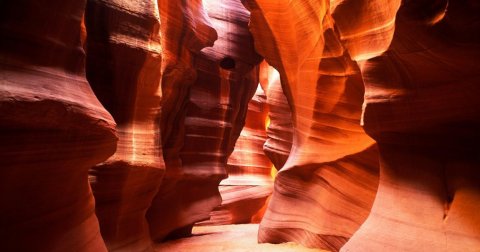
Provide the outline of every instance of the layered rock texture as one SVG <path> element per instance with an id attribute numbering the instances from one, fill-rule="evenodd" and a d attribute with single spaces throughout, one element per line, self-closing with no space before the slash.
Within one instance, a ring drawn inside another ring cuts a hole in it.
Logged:
<path id="1" fill-rule="evenodd" d="M 294 131 L 293 136 L 293 145 L 287 161 L 276 177 L 274 193 L 260 227 L 259 242 L 273 242 L 296 241 L 307 246 L 338 250 L 359 227 L 366 218 L 370 210 L 376 190 L 378 178 L 378 160 L 374 142 L 363 130 L 360 125 L 363 97 L 363 85 L 359 70 L 340 40 L 328 8 L 328 1 L 275 1 L 246 1 L 246 5 L 251 11 L 251 30 L 255 38 L 256 47 L 269 63 L 279 71 L 284 91 L 291 108 Z"/>
<path id="2" fill-rule="evenodd" d="M 267 64 L 264 67 L 263 75 L 265 84 L 268 88 L 267 95 L 267 103 L 269 108 L 267 134 L 268 137 L 263 147 L 265 153 L 274 165 L 277 170 L 281 169 L 287 160 L 292 147 L 293 133 L 293 126 L 291 110 L 288 104 L 287 98 L 285 97 L 278 72 L 273 68 Z"/>
<path id="3" fill-rule="evenodd" d="M 474 251 L 480 249 L 480 219 L 478 213 L 480 209 L 479 150 L 475 143 L 479 138 L 480 105 L 477 97 L 480 93 L 478 78 L 480 72 L 479 47 L 480 37 L 476 31 L 480 28 L 478 12 L 480 4 L 470 1 L 406 1 L 400 7 L 394 20 L 395 32 L 386 51 L 361 63 L 366 87 L 364 121 L 364 129 L 378 142 L 381 160 L 381 174 L 378 192 L 370 215 L 360 229 L 344 247 L 344 251 L 368 250 L 411 251 L 427 250 L 438 251 Z M 351 44 L 357 43 L 352 39 Z"/>
<path id="4" fill-rule="evenodd" d="M 188 3 L 179 1 L 158 0 L 161 24 L 162 63 L 161 68 L 162 106 L 162 114 L 160 120 L 163 152 L 166 170 L 161 187 L 155 196 L 151 206 L 147 213 L 147 217 L 151 235 L 154 240 L 162 240 L 169 236 L 186 235 L 190 232 L 189 227 L 195 222 L 203 218 L 203 214 L 196 214 L 204 208 L 209 208 L 211 204 L 217 205 L 217 199 L 210 200 L 209 192 L 217 188 L 214 182 L 209 181 L 210 169 L 205 172 L 199 171 L 196 183 L 184 179 L 193 177 L 188 175 L 196 172 L 195 168 L 189 173 L 184 170 L 180 152 L 184 145 L 186 112 L 191 87 L 196 80 L 197 74 L 194 64 L 194 55 L 199 53 L 204 47 L 212 46 L 218 35 L 209 20 L 201 1 L 197 0 Z M 209 183 L 203 183 L 203 189 L 199 186 L 205 181 Z M 216 169 L 211 169 L 213 175 Z"/>
<path id="5" fill-rule="evenodd" d="M 164 180 L 151 208 L 148 213 L 152 236 L 155 240 L 188 235 L 194 223 L 208 219 L 210 211 L 222 203 L 218 188 L 221 180 L 227 177 L 226 168 L 228 157 L 232 152 L 236 141 L 244 125 L 248 102 L 254 94 L 258 83 L 258 65 L 262 58 L 254 52 L 252 38 L 248 30 L 249 13 L 238 0 L 226 1 L 203 1 L 188 3 L 165 1 L 160 3 L 162 27 L 162 41 L 165 52 L 162 81 L 163 94 L 168 97 L 165 103 L 162 118 L 166 130 L 162 132 L 164 144 L 164 155 L 167 168 Z M 186 18 L 179 19 L 184 14 Z"/>
<path id="6" fill-rule="evenodd" d="M 88 170 L 95 164 L 103 161 L 115 152 L 116 143 L 115 124 L 110 114 L 104 109 L 95 96 L 85 78 L 84 57 L 80 36 L 80 25 L 85 7 L 85 1 L 32 1 L 23 0 L 14 2 L 2 2 L 0 12 L 0 101 L 0 251 L 107 251 L 100 233 L 98 222 L 94 212 L 94 200 L 88 181 Z"/>
<path id="7" fill-rule="evenodd" d="M 296 1 L 273 3 L 269 1 L 245 1 L 252 12 L 251 28 L 259 51 L 280 73 L 293 114 L 295 131 L 292 151 L 284 168 L 278 175 L 274 195 L 269 208 L 277 214 L 290 198 L 280 199 L 277 195 L 304 192 L 312 186 L 310 171 L 314 168 L 304 170 L 302 179 L 307 182 L 303 186 L 291 179 L 288 185 L 283 179 L 308 160 L 312 167 L 329 153 L 333 159 L 328 163 L 337 165 L 351 158 L 349 163 L 375 178 L 375 152 L 371 140 L 353 132 L 353 128 L 330 118 L 322 118 L 321 123 L 332 128 L 326 132 L 305 122 L 305 116 L 316 118 L 315 114 L 327 108 L 328 103 L 337 105 L 327 113 L 329 117 L 350 115 L 350 119 L 359 118 L 352 106 L 346 115 L 346 110 L 336 110 L 347 101 L 353 106 L 359 98 L 347 97 L 349 84 L 337 95 L 330 93 L 327 103 L 323 103 L 319 93 L 312 98 L 306 74 L 298 74 L 298 69 L 320 69 L 317 85 L 326 94 L 335 90 L 328 88 L 328 76 L 335 76 L 337 80 L 347 77 L 347 83 L 352 83 L 358 74 L 353 60 L 358 62 L 365 85 L 363 121 L 366 132 L 379 143 L 382 170 L 379 188 L 372 211 L 367 220 L 343 249 L 345 251 L 379 251 L 387 248 L 393 251 L 415 251 L 429 249 L 437 251 L 466 250 L 478 247 L 478 219 L 472 214 L 477 208 L 478 173 L 473 170 L 477 163 L 478 152 L 471 144 L 478 136 L 472 129 L 478 127 L 478 104 L 471 94 L 478 94 L 478 87 L 473 80 L 478 74 L 476 50 L 478 38 L 471 31 L 478 28 L 478 19 L 473 13 L 480 7 L 472 2 L 453 3 L 445 1 L 390 2 L 372 1 L 359 2 L 349 1 Z M 369 205 L 366 200 L 359 204 L 363 209 L 346 214 L 350 209 L 332 209 L 336 204 L 331 198 L 327 208 L 337 215 L 349 216 L 352 223 L 346 226 L 332 220 L 333 228 L 315 237 L 310 235 L 317 225 L 274 223 L 290 215 L 280 213 L 274 218 L 267 212 L 260 228 L 260 241 L 296 240 L 305 244 L 337 250 L 355 230 L 368 211 Z M 355 182 L 361 188 L 353 196 L 342 190 L 349 187 L 335 186 L 336 178 L 322 175 L 324 187 L 336 189 L 344 197 L 354 196 L 348 202 L 370 198 L 375 192 L 375 179 L 359 180 L 364 177 L 355 171 Z M 323 138 L 318 145 L 310 145 L 309 150 L 316 148 L 319 152 L 314 162 L 301 150 L 315 135 L 316 131 Z M 282 227 L 300 227 L 296 232 L 281 230 Z M 347 148 L 342 147 L 341 138 L 350 139 Z M 276 16 L 286 13 L 295 21 Z M 335 133 L 345 132 L 338 136 L 327 133 L 336 127 Z M 333 145 L 329 150 L 319 149 L 321 145 Z M 345 171 L 345 165 L 340 165 L 337 174 Z M 300 213 L 296 219 L 311 219 Z M 352 152 L 341 159 L 339 154 Z M 302 138 L 307 131 L 308 140 Z M 311 196 L 303 202 L 313 201 Z M 344 173 L 340 181 L 348 177 Z M 321 204 L 321 196 L 315 199 Z M 301 80 L 302 87 L 295 85 Z M 338 83 L 330 87 L 339 88 Z"/>
<path id="8" fill-rule="evenodd" d="M 228 178 L 220 182 L 219 189 L 223 204 L 212 211 L 210 220 L 202 225 L 213 225 L 228 224 L 249 223 L 257 221 L 262 218 L 262 212 L 259 212 L 264 206 L 268 196 L 271 195 L 273 188 L 273 179 L 271 175 L 272 164 L 263 151 L 263 146 L 266 140 L 266 126 L 268 111 L 265 92 L 259 84 L 254 96 L 248 105 L 248 110 L 245 125 L 237 141 L 233 152 L 228 160 L 226 170 L 228 174 Z"/>
<path id="9" fill-rule="evenodd" d="M 100 222 L 101 233 L 110 251 L 141 251 L 152 250 L 148 224 L 145 215 L 159 189 L 165 168 L 163 159 L 160 129 L 160 111 L 161 99 L 160 74 L 161 60 L 159 11 L 156 1 L 102 1 L 92 0 L 87 2 L 85 18 L 87 33 L 87 77 L 95 93 L 104 106 L 113 116 L 116 122 L 119 139 L 116 153 L 106 161 L 94 167 L 90 172 L 90 181 L 96 201 L 96 213 Z"/>

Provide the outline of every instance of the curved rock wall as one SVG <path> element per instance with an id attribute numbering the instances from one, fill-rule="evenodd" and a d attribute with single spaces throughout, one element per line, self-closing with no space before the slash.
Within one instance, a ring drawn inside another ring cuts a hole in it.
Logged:
<path id="1" fill-rule="evenodd" d="M 478 170 L 480 153 L 475 143 L 480 138 L 478 133 L 480 113 L 478 77 L 480 73 L 479 62 L 479 47 L 480 37 L 476 31 L 480 28 L 478 14 L 480 4 L 469 1 L 407 1 L 400 6 L 395 21 L 395 33 L 387 50 L 380 55 L 367 60 L 361 64 L 366 87 L 365 108 L 363 118 L 365 130 L 378 142 L 381 160 L 381 172 L 379 188 L 371 213 L 360 229 L 344 247 L 343 251 L 363 250 L 416 251 L 422 250 L 443 251 L 474 251 L 480 247 L 480 219 L 478 215 L 480 194 L 479 174 Z"/>
<path id="2" fill-rule="evenodd" d="M 165 124 L 172 121 L 174 126 L 166 126 L 166 131 L 162 133 L 164 141 L 164 155 L 167 168 L 164 181 L 148 214 L 152 235 L 157 240 L 187 235 L 191 232 L 192 225 L 197 222 L 208 219 L 210 211 L 221 203 L 218 187 L 220 181 L 226 177 L 225 166 L 244 124 L 248 103 L 255 91 L 258 81 L 258 65 L 261 59 L 254 51 L 252 38 L 247 27 L 249 14 L 238 0 L 200 1 L 196 3 L 173 3 L 165 1 L 164 5 L 160 4 L 162 25 L 162 34 L 166 53 L 165 64 L 163 68 L 162 85 L 164 95 L 170 97 L 165 102 L 163 120 Z M 205 35 L 211 35 L 207 43 L 192 43 L 191 38 L 199 38 L 192 41 L 205 41 Z M 178 20 L 179 15 L 193 14 L 190 18 Z M 216 37 L 218 38 L 212 47 L 201 48 L 212 44 Z M 181 104 L 181 99 L 187 99 Z"/>
<path id="3" fill-rule="evenodd" d="M 311 234 L 322 220 L 310 225 L 301 222 L 285 224 L 279 221 L 290 215 L 281 214 L 279 210 L 300 198 L 305 202 L 317 201 L 321 205 L 322 196 L 311 197 L 310 189 L 316 184 L 323 184 L 341 193 L 341 198 L 349 195 L 342 186 L 335 186 L 338 181 L 346 181 L 347 174 L 353 174 L 358 183 L 365 177 L 356 171 L 347 173 L 343 162 L 349 160 L 350 166 L 372 171 L 364 174 L 375 175 L 375 148 L 355 149 L 371 141 L 352 142 L 353 132 L 343 124 L 337 124 L 329 118 L 323 117 L 320 123 L 329 126 L 330 130 L 314 128 L 305 122 L 305 117 L 312 118 L 329 103 L 337 105 L 328 113 L 329 117 L 345 115 L 346 110 L 335 110 L 346 101 L 357 107 L 348 111 L 358 121 L 358 97 L 343 98 L 336 101 L 335 97 L 346 97 L 347 88 L 335 95 L 334 88 L 322 89 L 325 94 L 330 93 L 326 104 L 319 92 L 312 99 L 308 78 L 297 73 L 316 67 L 320 70 L 317 87 L 328 87 L 325 76 L 347 77 L 348 82 L 353 83 L 358 71 L 351 59 L 357 61 L 365 87 L 365 98 L 362 121 L 366 132 L 379 143 L 381 171 L 380 183 L 372 210 L 367 220 L 344 247 L 342 251 L 380 251 L 386 248 L 390 251 L 417 251 L 423 249 L 439 251 L 463 251 L 478 247 L 478 235 L 479 220 L 473 212 L 477 211 L 478 175 L 474 167 L 478 166 L 478 150 L 471 144 L 476 141 L 479 115 L 478 100 L 474 98 L 479 92 L 474 80 L 478 74 L 476 50 L 479 39 L 474 30 L 478 29 L 478 4 L 472 2 L 430 1 L 291 1 L 287 2 L 245 1 L 252 12 L 251 26 L 257 48 L 280 73 L 293 114 L 295 131 L 292 152 L 284 168 L 278 175 L 274 194 L 269 209 L 275 209 L 276 216 L 268 211 L 263 221 L 259 235 L 260 241 L 299 241 L 307 245 L 338 250 L 355 230 L 368 211 L 369 205 L 364 200 L 362 210 L 350 213 L 350 226 L 337 221 L 328 221 L 333 228 L 319 236 Z M 340 180 L 328 174 L 328 169 L 317 170 L 323 180 L 315 183 L 311 174 L 316 162 L 301 149 L 317 134 L 325 141 L 316 146 L 319 153 L 314 159 L 321 160 L 329 153 L 335 157 L 328 164 L 335 164 Z M 367 193 L 360 197 L 356 191 L 355 199 L 368 199 L 375 191 L 375 179 L 367 179 L 360 183 Z M 300 176 L 302 183 L 287 176 L 306 162 L 311 162 L 311 168 L 304 170 Z M 329 199 L 327 209 L 336 215 L 346 214 L 348 210 L 334 208 L 336 200 Z M 310 220 L 312 215 L 300 214 L 296 218 Z M 349 139 L 347 148 L 342 148 L 341 138 Z M 332 129 L 344 135 L 332 138 Z M 329 152 L 317 147 L 330 144 Z M 344 67 L 335 69 L 335 61 Z M 317 189 L 317 195 L 329 195 Z M 352 153 L 343 157 L 336 156 L 347 152 Z M 296 231 L 281 229 L 297 227 Z M 331 87 L 339 88 L 338 83 Z"/>
<path id="4" fill-rule="evenodd" d="M 267 131 L 268 138 L 265 143 L 263 148 L 265 153 L 272 162 L 277 170 L 280 170 L 284 165 L 288 158 L 292 147 L 293 133 L 293 127 L 291 110 L 286 97 L 285 97 L 278 72 L 272 66 L 265 66 L 267 74 L 266 79 L 268 89 L 267 94 L 267 101 L 269 108 L 268 119 L 269 121 Z"/>
<path id="5" fill-rule="evenodd" d="M 311 247 L 338 250 L 359 227 L 367 217 L 374 198 L 378 181 L 378 162 L 373 140 L 366 135 L 360 125 L 364 89 L 360 71 L 341 42 L 330 13 L 328 1 L 246 1 L 246 5 L 251 11 L 251 31 L 254 37 L 257 50 L 266 58 L 267 62 L 279 71 L 284 91 L 291 108 L 294 129 L 292 149 L 287 161 L 276 177 L 274 193 L 260 227 L 259 242 L 274 242 L 295 241 Z M 311 209 L 308 213 L 303 209 Z"/>
<path id="6" fill-rule="evenodd" d="M 35 1 L 22 0 L 13 2 L 2 2 L 0 12 L 0 113 L 0 251 L 106 251 L 94 210 L 94 200 L 88 181 L 88 170 L 94 165 L 105 160 L 115 152 L 116 142 L 115 124 L 111 116 L 98 101 L 85 78 L 84 53 L 81 43 L 80 26 L 85 7 L 85 1 Z"/>
<path id="7" fill-rule="evenodd" d="M 157 2 L 148 0 L 136 1 L 112 1 L 88 0 L 85 17 L 87 33 L 87 77 L 96 95 L 116 121 L 119 138 L 116 154 L 106 161 L 92 168 L 90 175 L 91 184 L 96 201 L 96 213 L 99 219 L 101 232 L 109 251 L 139 251 L 152 250 L 148 224 L 144 216 L 160 186 L 165 167 L 163 160 L 159 120 L 161 100 L 160 74 L 161 60 L 159 12 Z"/>
<path id="8" fill-rule="evenodd" d="M 260 211 L 264 206 L 267 199 L 271 194 L 273 189 L 273 179 L 271 175 L 272 164 L 263 152 L 263 145 L 266 139 L 266 123 L 268 111 L 265 92 L 259 84 L 256 91 L 252 99 L 248 104 L 248 111 L 246 116 L 245 125 L 237 141 L 233 152 L 228 160 L 226 168 L 228 178 L 221 181 L 219 188 L 222 200 L 222 205 L 213 210 L 209 222 L 201 223 L 204 225 L 219 225 L 230 224 L 251 223 L 263 217 Z"/>
<path id="9" fill-rule="evenodd" d="M 175 230 L 180 229 L 180 234 L 189 232 L 188 228 L 184 233 L 182 228 L 192 224 L 197 220 L 188 213 L 184 215 L 184 208 L 187 212 L 189 199 L 180 197 L 175 193 L 179 192 L 177 183 L 182 177 L 182 165 L 180 157 L 180 150 L 184 143 L 184 124 L 189 93 L 197 75 L 193 63 L 194 53 L 198 53 L 203 47 L 212 46 L 217 37 L 217 33 L 212 27 L 204 10 L 201 0 L 191 1 L 187 3 L 178 1 L 158 0 L 161 24 L 162 63 L 161 70 L 162 104 L 162 113 L 160 121 L 162 132 L 162 142 L 166 171 L 161 187 L 155 196 L 151 207 L 147 213 L 147 219 L 149 224 L 151 237 L 155 240 L 162 240 Z M 181 222 L 184 217 L 186 222 Z"/>

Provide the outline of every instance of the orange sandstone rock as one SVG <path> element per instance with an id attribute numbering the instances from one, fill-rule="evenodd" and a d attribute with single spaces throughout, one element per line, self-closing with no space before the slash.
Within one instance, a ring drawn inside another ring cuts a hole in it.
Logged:
<path id="1" fill-rule="evenodd" d="M 480 87 L 477 80 L 480 73 L 479 62 L 479 46 L 480 38 L 476 32 L 479 28 L 478 17 L 479 5 L 473 2 L 443 1 L 407 1 L 399 8 L 395 21 L 395 33 L 387 50 L 380 55 L 369 59 L 361 64 L 366 88 L 364 117 L 364 129 L 378 142 L 381 160 L 381 168 L 379 189 L 371 212 L 367 220 L 342 250 L 347 251 L 367 250 L 372 251 L 417 251 L 421 250 L 438 251 L 476 251 L 480 246 L 480 224 L 478 200 L 480 196 L 480 174 L 478 170 L 480 153 L 475 143 L 479 139 L 480 105 L 479 101 Z"/>
<path id="2" fill-rule="evenodd" d="M 237 141 L 233 152 L 229 158 L 226 169 L 229 178 L 221 181 L 219 188 L 223 203 L 212 211 L 210 220 L 201 225 L 219 225 L 228 224 L 251 223 L 254 215 L 257 219 L 261 219 L 262 213 L 257 214 L 260 210 L 264 206 L 268 196 L 271 195 L 273 188 L 273 179 L 271 175 L 272 164 L 264 153 L 263 148 L 266 138 L 266 122 L 268 111 L 265 93 L 259 84 L 255 94 L 249 103 L 246 118 L 245 125 Z"/>
<path id="3" fill-rule="evenodd" d="M 290 153 L 292 147 L 293 129 L 292 114 L 286 97 L 285 97 L 278 72 L 272 66 L 267 66 L 265 70 L 271 73 L 266 77 L 267 87 L 267 101 L 269 108 L 267 134 L 268 138 L 263 147 L 265 153 L 272 162 L 277 170 L 280 170 L 284 165 Z"/>
<path id="4" fill-rule="evenodd" d="M 193 55 L 206 46 L 212 46 L 217 37 L 217 33 L 212 27 L 206 14 L 201 0 L 189 1 L 189 3 L 178 1 L 158 0 L 161 26 L 162 63 L 161 67 L 162 113 L 160 119 L 161 136 L 163 149 L 163 153 L 166 169 L 162 184 L 147 213 L 147 218 L 152 239 L 161 241 L 171 233 L 182 233 L 185 226 L 191 225 L 199 218 L 189 211 L 190 204 L 197 205 L 200 200 L 195 201 L 195 197 L 204 198 L 202 193 L 187 193 L 183 188 L 188 188 L 193 191 L 204 190 L 208 191 L 212 186 L 200 183 L 195 184 L 182 182 L 182 161 L 180 155 L 180 150 L 184 144 L 184 140 L 186 108 L 191 86 L 195 82 L 197 74 L 194 66 Z M 187 227 L 185 233 L 189 232 Z"/>
<path id="5" fill-rule="evenodd" d="M 329 1 L 281 1 L 253 0 L 244 2 L 251 12 L 251 31 L 254 37 L 257 50 L 265 57 L 266 61 L 279 71 L 284 92 L 291 108 L 294 131 L 292 148 L 287 161 L 276 177 L 273 196 L 259 230 L 259 242 L 274 242 L 295 241 L 310 247 L 338 250 L 359 227 L 368 215 L 376 191 L 378 171 L 378 163 L 374 141 L 361 129 L 360 122 L 364 90 L 361 75 L 356 63 L 351 60 L 349 53 L 340 40 L 340 35 L 330 14 Z"/>
<path id="6" fill-rule="evenodd" d="M 188 235 L 194 223 L 208 219 L 212 209 L 222 203 L 218 189 L 219 182 L 226 177 L 227 160 L 231 152 L 244 124 L 248 103 L 255 91 L 258 81 L 258 65 L 261 59 L 253 50 L 253 41 L 247 26 L 249 13 L 238 0 L 219 1 L 201 1 L 185 3 L 174 3 L 170 1 L 160 4 L 162 27 L 162 45 L 165 44 L 165 64 L 163 68 L 162 85 L 164 96 L 170 97 L 164 101 L 162 118 L 163 124 L 172 123 L 163 133 L 164 156 L 167 168 L 164 181 L 148 214 L 152 237 L 157 240 Z M 208 43 L 192 44 L 190 40 L 204 42 L 205 35 L 210 35 Z M 187 17 L 179 19 L 183 14 Z M 215 45 L 211 46 L 216 37 Z"/>
<path id="7" fill-rule="evenodd" d="M 153 250 L 146 216 L 146 212 L 160 186 L 165 167 L 163 160 L 159 119 L 161 107 L 160 66 L 161 68 L 160 27 L 157 1 L 105 1 L 88 0 L 85 19 L 87 31 L 87 77 L 96 95 L 117 122 L 119 141 L 116 154 L 106 161 L 92 168 L 90 172 L 90 179 L 96 202 L 96 212 L 100 222 L 101 232 L 109 251 L 144 251 Z"/>

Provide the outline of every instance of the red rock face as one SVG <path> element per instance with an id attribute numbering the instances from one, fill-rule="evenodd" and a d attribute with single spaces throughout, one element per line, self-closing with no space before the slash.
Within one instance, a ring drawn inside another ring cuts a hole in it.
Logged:
<path id="1" fill-rule="evenodd" d="M 189 233 L 188 227 L 186 232 L 183 227 L 192 225 L 198 218 L 183 214 L 184 209 L 188 209 L 189 202 L 193 202 L 191 194 L 187 194 L 183 197 L 179 197 L 176 193 L 182 193 L 179 187 L 186 187 L 188 183 L 181 183 L 182 173 L 182 165 L 179 153 L 181 148 L 184 144 L 184 124 L 186 111 L 185 107 L 187 103 L 191 85 L 195 82 L 196 73 L 193 63 L 193 52 L 197 52 L 207 46 L 212 46 L 217 37 L 217 33 L 212 27 L 206 16 L 201 1 L 192 1 L 190 6 L 180 1 L 159 1 L 159 8 L 161 20 L 162 48 L 162 54 L 161 81 L 163 98 L 162 103 L 163 112 L 161 117 L 162 143 L 164 151 L 164 158 L 167 170 L 159 192 L 155 196 L 147 215 L 151 236 L 155 240 L 162 240 L 170 233 Z M 200 183 L 192 184 L 189 189 L 201 191 Z M 202 197 L 201 193 L 195 193 L 192 197 Z M 205 190 L 210 189 L 214 186 L 208 186 L 204 183 Z"/>
<path id="2" fill-rule="evenodd" d="M 85 78 L 84 65 L 84 54 L 80 39 L 80 23 L 85 9 L 85 1 L 22 1 L 3 3 L 0 9 L 0 33 L 2 37 L 0 44 L 0 200 L 0 251 L 106 251 L 94 212 L 94 200 L 88 182 L 88 169 L 95 164 L 103 161 L 115 152 L 116 138 L 113 119 L 97 100 Z"/>
<path id="3" fill-rule="evenodd" d="M 365 130 L 378 141 L 381 157 L 381 173 L 379 189 L 370 215 L 361 228 L 345 246 L 344 251 L 357 250 L 379 251 L 386 248 L 390 251 L 416 251 L 424 249 L 435 251 L 464 251 L 475 250 L 480 247 L 480 224 L 478 199 L 480 194 L 478 166 L 480 154 L 474 142 L 478 140 L 478 132 L 480 116 L 478 95 L 480 91 L 477 78 L 480 73 L 478 55 L 480 38 L 475 31 L 479 29 L 478 20 L 479 4 L 471 2 L 418 1 L 404 3 L 398 11 L 395 22 L 395 33 L 387 50 L 383 53 L 364 62 L 362 68 L 366 89 L 364 119 Z"/>
<path id="4" fill-rule="evenodd" d="M 335 109 L 329 111 L 329 117 L 322 118 L 321 123 L 339 131 L 349 129 L 335 120 L 331 121 L 331 116 L 345 116 L 345 110 L 336 110 L 347 101 L 353 105 L 360 99 L 347 96 L 348 89 L 335 93 L 332 88 L 322 91 L 330 94 L 329 102 L 325 103 L 320 92 L 311 100 L 298 98 L 308 97 L 308 78 L 297 74 L 295 67 L 307 70 L 312 61 L 321 71 L 317 86 L 326 88 L 327 76 L 342 76 L 333 62 L 342 62 L 337 55 L 342 52 L 345 59 L 341 65 L 357 72 L 350 59 L 358 61 L 365 84 L 365 98 L 363 120 L 366 132 L 379 143 L 382 169 L 379 188 L 372 211 L 367 220 L 342 250 L 380 251 L 386 249 L 394 251 L 416 251 L 427 248 L 437 251 L 466 250 L 479 246 L 478 228 L 480 223 L 473 213 L 478 207 L 474 202 L 478 195 L 478 176 L 473 167 L 478 166 L 478 152 L 471 143 L 478 137 L 473 129 L 478 127 L 478 101 L 465 93 L 475 94 L 479 93 L 473 80 L 478 74 L 476 51 L 478 39 L 471 31 L 477 28 L 477 18 L 473 14 L 479 6 L 473 3 L 451 3 L 444 1 L 399 2 L 367 1 L 296 1 L 275 3 L 268 1 L 246 1 L 252 12 L 252 29 L 257 47 L 270 63 L 279 69 L 289 102 L 293 109 L 295 131 L 292 152 L 284 168 L 278 175 L 274 195 L 269 208 L 278 210 L 299 198 L 298 194 L 315 185 L 309 172 L 315 168 L 303 170 L 303 185 L 294 179 L 286 180 L 287 174 L 298 168 L 298 161 L 315 163 L 301 150 L 319 131 L 325 140 L 317 147 L 326 144 L 333 146 L 329 151 L 323 151 L 315 158 L 320 161 L 326 153 L 336 155 L 352 150 L 352 155 L 334 161 L 337 167 L 349 158 L 354 167 L 373 167 L 374 159 L 366 163 L 358 162 L 374 155 L 372 147 L 358 152 L 351 129 L 343 133 L 349 139 L 349 147 L 343 148 L 339 137 L 331 138 L 330 130 L 305 127 L 304 117 L 325 110 L 327 103 L 336 104 Z M 298 224 L 298 231 L 284 231 L 280 228 L 296 226 L 279 222 L 267 231 L 265 227 L 287 216 L 281 214 L 271 219 L 268 210 L 259 234 L 260 241 L 296 240 L 311 246 L 325 247 L 337 250 L 355 230 L 353 225 L 339 225 L 339 221 L 332 221 L 333 228 L 318 239 L 310 234 L 315 225 Z M 341 165 L 343 174 L 340 179 L 327 175 L 328 169 L 322 169 L 323 181 L 330 188 L 338 189 L 334 183 L 346 179 L 345 165 Z M 335 201 L 328 200 L 328 209 L 337 214 L 347 213 L 345 209 L 334 209 Z M 344 235 L 338 236 L 338 227 L 351 227 Z M 281 199 L 277 195 L 288 195 L 297 191 L 297 196 Z M 289 15 L 284 19 L 275 18 L 287 9 Z M 312 197 L 305 197 L 304 202 L 312 201 Z M 331 17 L 335 24 L 331 32 Z M 296 85 L 302 79 L 302 89 Z M 342 196 L 350 195 L 339 189 Z M 309 139 L 302 139 L 301 134 L 307 135 Z M 362 183 L 364 188 L 372 182 Z M 294 53 L 295 47 L 303 50 Z M 355 177 L 365 178 L 356 172 Z M 333 97 L 345 97 L 336 101 Z M 353 75 L 346 80 L 353 81 Z M 338 88 L 338 83 L 331 87 Z"/>
<path id="5" fill-rule="evenodd" d="M 249 101 L 253 95 L 258 82 L 258 70 L 257 66 L 261 59 L 254 51 L 252 38 L 248 31 L 248 13 L 239 1 L 206 2 L 189 4 L 171 3 L 160 4 L 162 25 L 166 53 L 162 87 L 169 98 L 165 102 L 164 107 L 172 110 L 164 110 L 162 119 L 165 124 L 172 122 L 177 126 L 167 126 L 164 135 L 164 154 L 167 167 L 164 181 L 148 214 L 152 236 L 157 240 L 189 234 L 192 226 L 196 222 L 208 219 L 210 211 L 221 203 L 218 187 L 219 182 L 226 177 L 226 163 L 243 126 Z M 193 14 L 190 18 L 178 20 L 178 15 L 188 15 Z M 213 47 L 201 48 L 212 45 L 216 33 L 218 37 Z"/>
<path id="6" fill-rule="evenodd" d="M 360 126 L 363 97 L 363 85 L 359 70 L 342 44 L 330 14 L 327 1 L 293 1 L 287 2 L 257 1 L 247 1 L 246 5 L 251 9 L 251 28 L 258 51 L 279 71 L 286 96 L 291 108 L 294 131 L 292 149 L 287 161 L 276 177 L 274 193 L 260 227 L 259 242 L 273 242 L 296 241 L 307 246 L 338 250 L 359 227 L 368 215 L 375 193 L 377 184 L 378 162 L 373 140 L 366 135 Z"/>
<path id="7" fill-rule="evenodd" d="M 113 1 L 107 2 L 92 0 L 88 2 L 85 16 L 87 32 L 87 77 L 96 95 L 115 119 L 119 136 L 117 151 L 110 159 L 94 167 L 90 172 L 90 179 L 96 202 L 96 213 L 100 222 L 101 232 L 109 251 L 139 251 L 152 250 L 148 224 L 144 216 L 160 186 L 165 167 L 162 152 L 159 117 L 161 100 L 160 73 L 161 57 L 158 7 L 156 1 L 125 2 L 121 1 Z"/>
<path id="8" fill-rule="evenodd" d="M 265 66 L 266 79 L 265 80 L 268 90 L 267 95 L 267 101 L 269 108 L 268 120 L 269 120 L 267 131 L 268 138 L 265 143 L 263 148 L 265 153 L 272 162 L 277 170 L 281 169 L 287 160 L 291 150 L 293 137 L 293 127 L 291 110 L 286 97 L 285 97 L 278 72 L 272 66 Z"/>
<path id="9" fill-rule="evenodd" d="M 220 225 L 229 224 L 250 223 L 254 222 L 262 217 L 260 210 L 265 204 L 266 198 L 272 194 L 273 179 L 271 175 L 272 164 L 263 152 L 263 145 L 266 140 L 266 125 L 268 110 L 265 93 L 259 84 L 253 98 L 248 105 L 248 110 L 244 127 L 235 145 L 234 151 L 229 158 L 226 169 L 229 178 L 221 181 L 219 188 L 222 200 L 222 204 L 213 210 L 209 221 L 202 223 L 204 225 Z"/>

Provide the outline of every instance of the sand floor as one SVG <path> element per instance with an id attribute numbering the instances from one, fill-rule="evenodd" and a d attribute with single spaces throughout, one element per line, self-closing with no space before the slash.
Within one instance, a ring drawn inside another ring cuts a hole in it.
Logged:
<path id="1" fill-rule="evenodd" d="M 206 226 L 198 226 L 193 228 L 193 236 L 186 238 L 170 241 L 156 245 L 154 249 L 158 252 L 215 252 L 219 251 L 232 252 L 242 252 L 246 251 L 251 252 L 264 252 L 277 251 L 284 252 L 288 251 L 313 252 L 323 251 L 324 250 L 310 249 L 294 243 L 272 244 L 257 244 L 257 238 L 258 224 L 242 224 L 240 225 Z"/>

